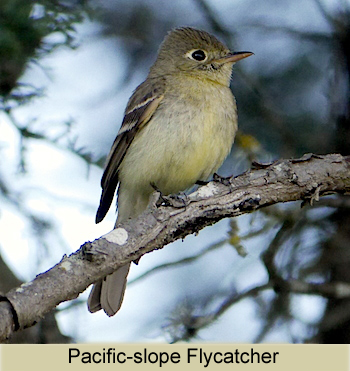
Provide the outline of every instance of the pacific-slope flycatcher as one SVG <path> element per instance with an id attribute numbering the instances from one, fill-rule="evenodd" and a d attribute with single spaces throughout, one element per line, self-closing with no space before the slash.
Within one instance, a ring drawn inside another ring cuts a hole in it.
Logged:
<path id="1" fill-rule="evenodd" d="M 136 88 L 127 105 L 124 119 L 107 159 L 107 164 L 101 181 L 102 195 L 96 217 L 97 224 L 104 218 L 110 207 L 118 184 L 118 214 L 117 223 L 136 217 L 145 210 L 155 186 L 165 195 L 173 194 L 187 189 L 200 180 L 204 181 L 219 168 L 231 149 L 237 129 L 237 117 L 235 99 L 229 87 L 233 63 L 254 54 L 250 52 L 232 52 L 216 38 L 206 32 L 187 27 L 183 27 L 170 32 L 162 43 L 156 60 L 144 82 Z M 114 315 L 120 308 L 123 299 L 130 263 L 95 284 L 88 300 L 89 311 L 93 312 L 103 309 L 109 317 Z"/>

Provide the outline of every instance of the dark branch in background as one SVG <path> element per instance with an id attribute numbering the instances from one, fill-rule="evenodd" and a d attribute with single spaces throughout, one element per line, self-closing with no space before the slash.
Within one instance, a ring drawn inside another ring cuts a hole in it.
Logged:
<path id="1" fill-rule="evenodd" d="M 279 278 L 277 283 L 271 279 L 265 284 L 251 288 L 240 293 L 234 292 L 230 295 L 213 311 L 207 314 L 201 315 L 195 314 L 195 308 L 190 308 L 179 315 L 172 318 L 170 323 L 166 326 L 165 330 L 169 332 L 172 336 L 171 342 L 174 343 L 181 341 L 187 341 L 195 337 L 199 331 L 211 325 L 222 315 L 234 305 L 245 299 L 249 298 L 254 299 L 261 293 L 267 290 L 277 290 L 277 284 L 280 296 L 276 297 L 276 302 L 280 303 L 284 297 L 290 293 L 312 295 L 319 295 L 328 298 L 350 298 L 350 285 L 342 282 L 326 283 L 315 284 L 299 280 L 293 280 L 289 281 Z M 261 342 L 266 334 L 272 329 L 268 327 L 272 325 L 278 320 L 271 315 L 267 320 L 263 329 L 255 340 L 255 344 Z M 283 291 L 279 288 L 283 283 Z"/>
<path id="2" fill-rule="evenodd" d="M 233 288 L 220 303 L 215 310 L 206 311 L 206 305 L 191 306 L 185 301 L 178 306 L 164 330 L 170 335 L 172 343 L 180 341 L 188 341 L 196 336 L 199 331 L 212 324 L 233 305 L 245 299 L 250 298 L 255 300 L 255 305 L 261 306 L 262 320 L 263 325 L 253 343 L 260 343 L 281 320 L 285 323 L 294 319 L 290 312 L 290 294 L 302 294 L 317 295 L 329 298 L 335 298 L 350 297 L 350 285 L 344 282 L 328 283 L 314 283 L 305 281 L 301 279 L 292 279 L 285 267 L 276 267 L 276 255 L 282 251 L 285 242 L 296 235 L 296 231 L 302 231 L 305 226 L 309 227 L 313 224 L 307 220 L 306 213 L 312 208 L 304 207 L 303 209 L 283 210 L 279 208 L 269 208 L 260 210 L 282 224 L 267 248 L 262 253 L 261 257 L 269 277 L 267 283 L 247 289 L 239 293 Z M 259 294 L 267 290 L 273 290 L 276 295 L 270 300 L 266 302 L 259 298 Z M 313 205 L 317 206 L 324 201 L 339 200 L 326 198 Z M 302 271 L 301 262 L 297 261 L 294 267 Z M 213 296 L 209 302 L 214 303 L 219 300 Z M 315 224 L 322 229 L 322 224 L 319 219 Z M 271 228 L 271 219 L 264 228 Z M 339 199 L 349 200 L 349 197 L 345 197 Z M 324 207 L 328 203 L 322 203 Z"/>
<path id="3" fill-rule="evenodd" d="M 155 267 L 142 274 L 136 278 L 132 280 L 128 281 L 128 285 L 135 283 L 153 274 L 170 268 L 174 268 L 179 266 L 183 266 L 183 265 L 192 263 L 206 255 L 206 254 L 215 250 L 223 246 L 228 241 L 224 239 L 204 249 L 197 254 L 193 256 L 188 257 L 172 262 L 162 264 Z"/>
<path id="4" fill-rule="evenodd" d="M 337 155 L 316 156 L 310 154 L 296 160 L 283 160 L 270 164 L 255 164 L 256 169 L 231 179 L 229 185 L 212 182 L 188 196 L 188 205 L 184 208 L 176 208 L 163 206 L 155 207 L 160 194 L 155 194 L 149 208 L 140 217 L 118 225 L 113 231 L 91 243 L 87 242 L 76 252 L 67 257 L 63 257 L 61 262 L 48 271 L 38 276 L 30 282 L 10 291 L 0 304 L 0 340 L 5 341 L 13 331 L 31 326 L 61 302 L 74 299 L 92 283 L 112 272 L 126 263 L 137 259 L 146 253 L 161 248 L 167 244 L 210 225 L 226 217 L 235 217 L 276 203 L 300 200 L 308 200 L 313 203 L 322 195 L 333 193 L 345 194 L 350 192 L 350 158 Z M 12 327 L 8 328 L 9 318 L 9 302 L 12 307 Z M 276 274 L 271 274 L 272 287 L 276 286 Z M 228 305 L 226 304 L 221 311 L 222 313 Z"/>
<path id="5" fill-rule="evenodd" d="M 264 227 L 259 229 L 260 230 L 250 232 L 243 236 L 239 236 L 235 235 L 233 239 L 229 236 L 207 247 L 200 251 L 195 255 L 171 262 L 162 264 L 155 267 L 145 272 L 139 276 L 134 279 L 128 281 L 128 285 L 133 284 L 151 275 L 162 271 L 171 268 L 175 268 L 179 266 L 183 266 L 185 264 L 189 264 L 194 262 L 201 258 L 207 254 L 224 246 L 228 243 L 230 244 L 237 250 L 238 254 L 245 256 L 246 254 L 239 242 L 258 236 L 265 231 L 269 226 L 268 222 Z M 232 232 L 232 221 L 235 219 L 232 219 L 231 224 L 231 234 Z"/>
<path id="6" fill-rule="evenodd" d="M 202 11 L 206 18 L 209 24 L 215 33 L 221 34 L 225 39 L 226 42 L 230 42 L 230 44 L 232 43 L 233 35 L 235 32 L 231 30 L 226 29 L 220 21 L 212 8 L 210 8 L 210 7 L 205 0 L 193 0 Z"/>
<path id="7" fill-rule="evenodd" d="M 11 112 L 7 112 L 7 116 L 13 126 L 18 132 L 20 136 L 21 146 L 20 145 L 21 159 L 21 167 L 24 172 L 25 170 L 25 161 L 23 153 L 26 147 L 26 141 L 31 139 L 38 140 L 51 144 L 60 150 L 65 151 L 81 158 L 86 164 L 88 169 L 93 165 L 103 168 L 105 159 L 104 157 L 98 159 L 94 159 L 91 153 L 84 148 L 77 148 L 75 140 L 69 140 L 69 144 L 65 143 L 61 144 L 60 139 L 66 139 L 66 141 L 71 128 L 75 124 L 71 121 L 64 122 L 64 127 L 62 131 L 59 135 L 54 138 L 51 138 L 44 133 L 37 132 L 31 128 L 29 123 L 27 126 L 22 126 L 16 121 Z"/>

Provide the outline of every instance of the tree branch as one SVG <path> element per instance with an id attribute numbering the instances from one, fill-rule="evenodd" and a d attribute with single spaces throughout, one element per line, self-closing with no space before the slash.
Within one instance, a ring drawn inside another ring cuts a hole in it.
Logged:
<path id="1" fill-rule="evenodd" d="M 317 201 L 321 195 L 335 193 L 350 194 L 350 156 L 346 157 L 336 154 L 318 156 L 309 154 L 294 160 L 280 160 L 270 164 L 254 164 L 255 169 L 231 179 L 227 185 L 217 182 L 212 182 L 188 196 L 187 207 L 177 208 L 166 206 L 155 206 L 160 194 L 154 194 L 147 210 L 137 218 L 120 224 L 114 230 L 92 242 L 87 242 L 68 257 L 64 256 L 60 262 L 48 271 L 37 276 L 34 280 L 8 292 L 5 298 L 0 301 L 0 341 L 5 341 L 12 332 L 31 326 L 60 303 L 65 301 L 74 299 L 90 285 L 128 262 L 137 259 L 146 253 L 156 249 L 160 249 L 167 244 L 195 232 L 224 218 L 238 216 L 277 203 L 301 200 Z M 9 302 L 12 307 L 9 311 Z"/>

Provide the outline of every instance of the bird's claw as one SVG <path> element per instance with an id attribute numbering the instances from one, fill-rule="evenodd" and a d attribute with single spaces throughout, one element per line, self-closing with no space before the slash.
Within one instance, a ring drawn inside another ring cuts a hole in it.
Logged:
<path id="1" fill-rule="evenodd" d="M 231 186 L 231 185 L 230 181 L 231 177 L 223 177 L 219 175 L 216 173 L 214 173 L 213 176 L 213 181 L 216 182 L 220 183 L 226 186 Z"/>
<path id="2" fill-rule="evenodd" d="M 162 194 L 162 193 L 157 186 L 153 183 L 151 183 L 151 186 L 159 193 L 159 197 L 156 203 L 157 208 L 158 207 L 163 205 L 164 206 L 170 206 L 176 208 L 181 208 L 186 207 L 189 203 L 189 201 L 186 195 L 187 194 L 182 193 L 178 194 L 171 194 L 166 196 Z"/>

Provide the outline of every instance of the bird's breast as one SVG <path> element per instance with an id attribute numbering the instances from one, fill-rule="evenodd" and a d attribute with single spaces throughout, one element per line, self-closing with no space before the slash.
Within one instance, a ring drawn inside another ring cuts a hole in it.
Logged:
<path id="1" fill-rule="evenodd" d="M 133 141 L 123 161 L 120 171 L 121 184 L 129 183 L 130 187 L 147 188 L 153 182 L 164 194 L 177 193 L 190 187 L 198 180 L 205 180 L 219 168 L 230 151 L 237 128 L 236 106 L 231 91 L 224 87 L 207 94 L 201 94 L 202 99 L 194 99 L 191 95 L 173 96 L 165 97 L 150 121 L 137 135 Z"/>

